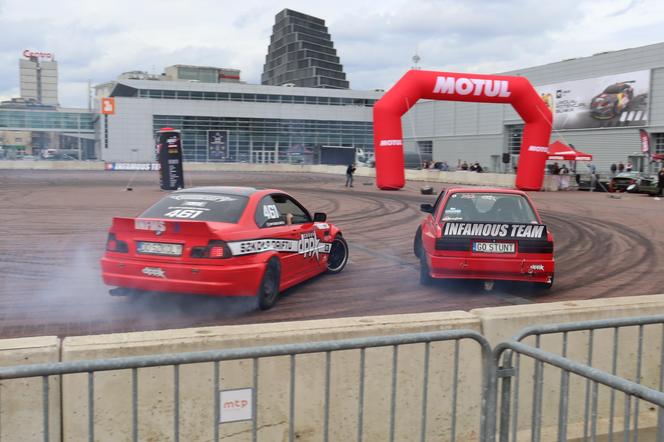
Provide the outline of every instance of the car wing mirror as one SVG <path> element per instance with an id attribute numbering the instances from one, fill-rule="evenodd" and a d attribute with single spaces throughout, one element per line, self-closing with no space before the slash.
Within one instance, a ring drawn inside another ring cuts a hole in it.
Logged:
<path id="1" fill-rule="evenodd" d="M 327 217 L 326 213 L 320 212 L 315 212 L 314 214 L 313 221 L 316 222 L 325 222 L 327 218 Z"/>
<path id="2" fill-rule="evenodd" d="M 434 208 L 431 204 L 427 203 L 426 204 L 422 204 L 420 205 L 420 209 L 422 212 L 434 214 Z"/>

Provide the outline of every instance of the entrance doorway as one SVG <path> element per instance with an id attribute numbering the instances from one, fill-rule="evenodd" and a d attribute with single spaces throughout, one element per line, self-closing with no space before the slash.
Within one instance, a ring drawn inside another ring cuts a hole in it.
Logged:
<path id="1" fill-rule="evenodd" d="M 253 163 L 275 163 L 275 152 L 273 151 L 253 151 L 253 155 L 252 160 Z"/>

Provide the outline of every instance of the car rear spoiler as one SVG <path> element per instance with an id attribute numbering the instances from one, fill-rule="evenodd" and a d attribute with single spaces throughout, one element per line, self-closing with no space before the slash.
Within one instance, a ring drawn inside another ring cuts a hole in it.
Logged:
<path id="1" fill-rule="evenodd" d="M 151 231 L 172 234 L 198 236 L 209 236 L 213 234 L 213 230 L 208 222 L 200 221 L 180 221 L 159 219 L 141 218 L 124 218 L 117 217 L 113 218 L 111 230 L 114 232 L 147 232 Z"/>

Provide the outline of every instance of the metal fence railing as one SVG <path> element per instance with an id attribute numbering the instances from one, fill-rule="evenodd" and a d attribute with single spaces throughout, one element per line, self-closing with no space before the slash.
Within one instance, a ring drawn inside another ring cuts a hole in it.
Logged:
<path id="1" fill-rule="evenodd" d="M 6 429 L 8 413 L 1 413 L 10 392 L 24 394 L 25 389 L 7 388 L 7 382 L 32 382 L 29 392 L 40 392 L 31 403 L 31 417 L 40 412 L 42 419 L 18 430 L 33 431 L 39 425 L 38 439 L 91 440 L 322 440 L 448 441 L 467 440 L 511 442 L 556 440 L 613 441 L 664 440 L 664 316 L 655 316 L 546 325 L 524 329 L 515 337 L 492 348 L 482 335 L 468 329 L 233 349 L 0 367 L 0 437 Z M 237 403 L 251 404 L 245 418 L 228 418 Z M 60 427 L 54 430 L 54 402 L 58 402 Z M 17 433 L 10 436 L 12 440 L 38 440 Z M 232 395 L 241 390 L 248 396 L 241 400 Z"/>
<path id="2" fill-rule="evenodd" d="M 664 441 L 664 316 L 612 319 L 537 326 L 524 329 L 511 340 L 496 346 L 495 353 L 498 367 L 497 386 L 500 392 L 499 442 L 522 440 L 552 440 L 565 441 L 569 438 L 595 441 L 601 434 L 607 441 L 653 440 Z M 640 425 L 640 419 L 647 419 L 647 425 Z M 646 401 L 647 407 L 640 407 L 640 401 Z"/>
<path id="3" fill-rule="evenodd" d="M 298 384 L 298 374 L 311 374 L 313 369 L 323 370 L 317 377 L 323 381 L 321 440 L 341 440 L 331 422 L 335 418 L 331 402 L 337 386 L 332 379 L 336 354 L 352 351 L 357 363 L 357 378 L 353 380 L 353 403 L 346 403 L 343 410 L 353 409 L 355 416 L 354 438 L 359 441 L 366 439 L 376 440 L 375 434 L 368 434 L 366 416 L 379 400 L 368 403 L 369 383 L 381 376 L 387 376 L 387 389 L 375 394 L 390 404 L 383 425 L 385 437 L 380 440 L 404 440 L 397 435 L 397 420 L 409 422 L 409 434 L 418 434 L 412 440 L 465 440 L 459 421 L 465 418 L 465 410 L 459 410 L 460 386 L 465 382 L 473 385 L 468 391 L 477 391 L 469 409 L 475 409 L 478 420 L 468 433 L 485 440 L 485 435 L 494 433 L 492 426 L 495 413 L 493 353 L 484 336 L 469 330 L 445 331 L 246 348 L 95 360 L 87 360 L 16 366 L 0 368 L 0 381 L 29 378 L 41 379 L 42 432 L 44 441 L 50 441 L 50 377 L 61 377 L 63 386 L 68 376 L 79 376 L 71 387 L 85 388 L 85 393 L 77 396 L 88 405 L 74 414 L 87 416 L 87 422 L 73 438 L 94 441 L 101 435 L 96 409 L 103 405 L 98 393 L 99 388 L 109 389 L 108 378 L 98 389 L 98 378 L 105 372 L 129 373 L 130 397 L 125 403 L 130 404 L 128 440 L 187 440 L 193 436 L 183 434 L 183 369 L 194 364 L 212 364 L 212 373 L 205 388 L 214 410 L 208 422 L 187 422 L 187 428 L 204 428 L 211 440 L 220 440 L 220 433 L 227 424 L 220 419 L 223 411 L 219 392 L 224 388 L 222 363 L 232 361 L 248 361 L 252 410 L 248 421 L 247 440 L 277 440 L 264 430 L 271 425 L 282 425 L 289 441 L 299 439 L 296 407 L 301 407 L 296 398 L 311 397 L 307 390 L 310 386 Z M 153 367 L 171 367 L 172 404 L 167 408 L 173 419 L 160 436 L 142 434 L 140 418 L 145 414 L 141 402 L 151 400 L 141 395 L 143 371 Z M 288 371 L 278 376 L 271 374 L 267 384 L 284 383 L 287 394 L 285 408 L 286 422 L 263 422 L 259 410 L 267 410 L 260 405 L 263 400 L 275 400 L 274 395 L 262 396 L 266 384 L 261 367 L 269 358 L 286 357 Z M 432 404 L 439 408 L 441 398 L 430 393 L 439 376 L 448 377 L 447 404 L 446 428 L 440 428 L 441 419 L 426 419 L 433 413 Z M 419 392 L 419 404 L 412 404 L 415 409 L 405 409 L 399 405 L 408 399 L 401 398 L 398 388 L 416 377 L 418 385 L 407 387 L 412 392 Z M 476 378 L 462 379 L 461 371 L 480 364 L 481 388 Z M 305 355 L 319 354 L 324 363 L 311 365 Z M 377 358 L 376 351 L 386 351 L 381 363 L 369 364 L 369 358 Z M 462 350 L 466 344 L 475 347 L 473 357 L 467 358 Z M 413 365 L 399 356 L 405 351 L 418 362 Z M 450 370 L 436 368 L 434 362 L 447 363 Z M 445 343 L 450 344 L 442 354 L 439 347 Z M 67 439 L 68 428 L 63 428 L 63 439 Z M 121 386 L 111 385 L 111 390 L 122 390 Z M 111 382 L 120 383 L 123 378 L 115 377 Z M 27 440 L 16 434 L 16 440 Z M 71 402 L 63 399 L 63 407 Z"/>

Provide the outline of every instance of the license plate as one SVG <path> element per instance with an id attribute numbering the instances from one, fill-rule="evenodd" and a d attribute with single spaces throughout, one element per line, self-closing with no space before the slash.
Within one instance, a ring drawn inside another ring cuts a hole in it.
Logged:
<path id="1" fill-rule="evenodd" d="M 137 252 L 141 254 L 163 255 L 172 256 L 180 256 L 182 253 L 182 245 L 180 244 L 161 243 L 147 242 L 137 242 Z"/>
<path id="2" fill-rule="evenodd" d="M 515 253 L 515 243 L 486 242 L 474 242 L 472 248 L 473 252 L 488 253 Z"/>

